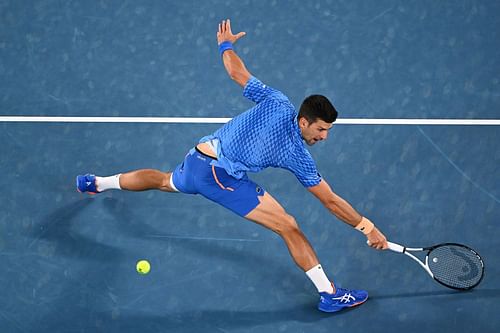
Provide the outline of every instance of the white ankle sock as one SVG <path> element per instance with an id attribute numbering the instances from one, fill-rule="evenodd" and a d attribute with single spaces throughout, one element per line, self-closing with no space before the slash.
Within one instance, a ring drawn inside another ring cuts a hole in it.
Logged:
<path id="1" fill-rule="evenodd" d="M 119 178 L 121 174 L 111 176 L 107 177 L 100 177 L 96 176 L 96 185 L 97 191 L 101 192 L 112 189 L 116 189 L 121 190 L 120 184 L 119 182 Z"/>
<path id="2" fill-rule="evenodd" d="M 320 264 L 316 265 L 318 266 L 315 266 L 306 272 L 306 274 L 310 279 L 313 283 L 319 292 L 324 292 L 333 293 L 333 288 L 332 284 L 328 278 L 327 277 Z"/>

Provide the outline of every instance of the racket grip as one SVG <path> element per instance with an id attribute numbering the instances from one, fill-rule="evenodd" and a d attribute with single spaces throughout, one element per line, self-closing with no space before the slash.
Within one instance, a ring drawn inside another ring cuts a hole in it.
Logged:
<path id="1" fill-rule="evenodd" d="M 400 253 L 404 253 L 405 249 L 405 247 L 401 245 L 394 243 L 388 241 L 387 244 L 388 244 L 388 248 L 392 251 Z"/>

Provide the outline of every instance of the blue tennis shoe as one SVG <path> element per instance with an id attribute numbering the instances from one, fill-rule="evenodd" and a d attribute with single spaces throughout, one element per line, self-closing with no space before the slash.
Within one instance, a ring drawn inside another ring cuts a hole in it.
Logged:
<path id="1" fill-rule="evenodd" d="M 350 290 L 342 288 L 337 288 L 335 294 L 331 294 L 324 292 L 320 292 L 320 301 L 318 305 L 318 310 L 325 312 L 336 312 L 341 310 L 345 308 L 353 307 L 361 304 L 365 302 L 368 298 L 368 292 L 363 290 Z"/>
<path id="2" fill-rule="evenodd" d="M 94 194 L 98 193 L 97 189 L 96 188 L 96 179 L 95 175 L 89 174 L 85 174 L 87 175 L 78 175 L 76 178 L 76 182 L 77 190 L 80 192 L 87 192 L 90 194 Z"/>

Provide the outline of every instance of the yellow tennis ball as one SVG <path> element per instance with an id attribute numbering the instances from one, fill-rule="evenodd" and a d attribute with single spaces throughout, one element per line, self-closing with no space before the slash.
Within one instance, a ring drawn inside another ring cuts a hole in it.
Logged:
<path id="1" fill-rule="evenodd" d="M 136 265 L 136 269 L 138 273 L 144 275 L 149 273 L 150 269 L 150 263 L 146 260 L 139 260 Z"/>

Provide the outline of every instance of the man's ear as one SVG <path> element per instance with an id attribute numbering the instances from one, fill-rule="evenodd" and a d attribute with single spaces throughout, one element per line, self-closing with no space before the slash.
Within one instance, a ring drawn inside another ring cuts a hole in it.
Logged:
<path id="1" fill-rule="evenodd" d="M 309 123 L 305 117 L 300 117 L 298 121 L 299 126 L 300 128 L 304 128 L 309 126 Z"/>

